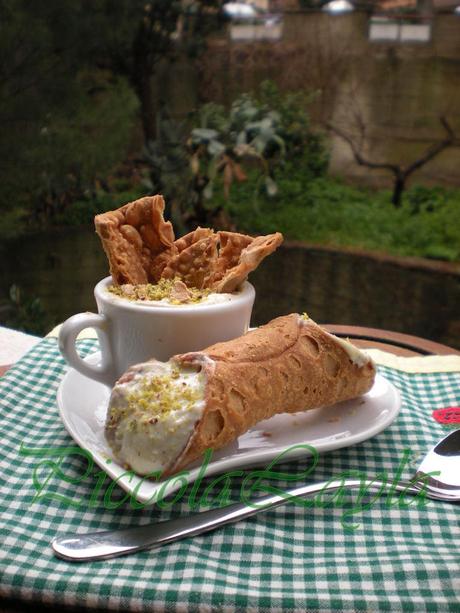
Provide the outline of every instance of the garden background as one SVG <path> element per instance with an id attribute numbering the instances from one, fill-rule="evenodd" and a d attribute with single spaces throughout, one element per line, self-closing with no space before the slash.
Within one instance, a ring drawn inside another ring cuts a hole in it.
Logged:
<path id="1" fill-rule="evenodd" d="M 168 214 L 180 235 L 199 224 L 251 233 L 283 232 L 287 245 L 268 260 L 253 277 L 259 295 L 254 324 L 293 310 L 306 310 L 320 322 L 368 325 L 417 334 L 460 347 L 460 141 L 460 18 L 454 2 L 385 1 L 356 4 L 342 13 L 320 2 L 254 2 L 251 18 L 233 17 L 221 2 L 109 0 L 5 0 L 0 3 L 0 184 L 0 323 L 40 335 L 74 312 L 95 308 L 91 287 L 108 272 L 105 257 L 92 228 L 93 216 L 146 194 L 164 193 Z"/>

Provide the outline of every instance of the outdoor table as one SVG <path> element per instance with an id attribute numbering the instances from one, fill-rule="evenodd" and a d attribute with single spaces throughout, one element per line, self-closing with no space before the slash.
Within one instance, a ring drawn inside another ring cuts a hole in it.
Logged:
<path id="1" fill-rule="evenodd" d="M 357 528 L 347 530 L 341 522 L 343 510 L 326 505 L 306 509 L 293 504 L 286 505 L 216 531 L 153 550 L 108 561 L 74 564 L 54 558 L 48 545 L 54 535 L 74 530 L 83 532 L 135 525 L 190 514 L 190 507 L 181 501 L 167 509 L 133 510 L 127 503 L 112 511 L 86 505 L 76 508 L 51 499 L 35 500 L 31 475 L 38 458 L 19 456 L 20 444 L 37 448 L 48 445 L 60 447 L 74 445 L 58 418 L 55 399 L 56 389 L 66 369 L 54 338 L 29 339 L 31 349 L 4 373 L 0 380 L 2 415 L 0 426 L 4 453 L 0 457 L 1 474 L 0 519 L 2 542 L 0 553 L 0 613 L 21 611 L 194 610 L 296 610 L 377 610 L 458 611 L 460 586 L 459 506 L 430 501 L 425 506 L 406 502 L 390 506 L 382 496 L 355 516 Z M 371 477 L 383 472 L 410 479 L 421 456 L 452 427 L 434 419 L 436 409 L 460 405 L 460 351 L 417 337 L 371 328 L 328 325 L 329 330 L 353 340 L 357 345 L 381 350 L 373 353 L 381 373 L 399 389 L 403 403 L 400 415 L 384 432 L 360 444 L 323 454 L 311 479 L 319 481 L 350 470 L 365 470 Z M 76 489 L 82 500 L 89 501 L 94 482 L 60 485 L 55 492 L 65 496 Z M 96 349 L 95 339 L 79 340 L 80 351 L 86 355 Z M 301 472 L 307 462 L 302 460 L 283 465 L 284 471 Z M 82 467 L 77 458 L 66 469 L 75 477 L 81 475 Z M 230 487 L 230 501 L 238 501 L 238 478 Z M 282 479 L 275 486 L 281 490 L 293 484 Z M 407 462 L 401 464 L 404 449 Z"/>
<path id="2" fill-rule="evenodd" d="M 428 355 L 434 354 L 441 355 L 455 354 L 460 355 L 459 351 L 448 346 L 415 336 L 374 328 L 326 324 L 325 327 L 331 332 L 340 336 L 349 338 L 356 345 L 364 348 L 368 347 L 377 348 L 398 355 L 405 356 Z M 41 339 L 40 338 L 0 327 L 0 347 L 3 347 L 3 352 L 0 352 L 0 377 L 11 365 L 12 361 L 5 358 L 6 355 L 13 356 L 17 359 Z"/>

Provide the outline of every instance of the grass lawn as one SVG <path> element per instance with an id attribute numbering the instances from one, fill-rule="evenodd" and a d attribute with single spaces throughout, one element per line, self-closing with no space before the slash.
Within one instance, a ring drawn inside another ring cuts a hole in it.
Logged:
<path id="1" fill-rule="evenodd" d="M 402 206 L 398 209 L 391 204 L 389 191 L 371 191 L 349 186 L 329 177 L 307 178 L 293 165 L 277 178 L 279 191 L 277 196 L 271 199 L 263 195 L 255 196 L 257 190 L 255 181 L 232 185 L 231 195 L 226 207 L 240 230 L 255 233 L 282 232 L 287 240 L 301 240 L 309 243 L 338 246 L 349 246 L 407 256 L 416 256 L 453 261 L 460 260 L 460 190 L 446 190 L 438 188 L 413 187 L 406 192 Z"/>

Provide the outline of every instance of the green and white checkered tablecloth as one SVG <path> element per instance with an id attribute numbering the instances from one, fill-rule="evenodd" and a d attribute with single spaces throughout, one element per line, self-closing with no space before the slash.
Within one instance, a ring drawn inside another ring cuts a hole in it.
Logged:
<path id="1" fill-rule="evenodd" d="M 30 601 L 124 610 L 272 610 L 460 611 L 460 506 L 431 501 L 424 506 L 416 499 L 394 499 L 391 506 L 383 496 L 348 519 L 344 515 L 356 502 L 356 492 L 346 496 L 340 506 L 332 501 L 306 508 L 289 504 L 211 533 L 157 549 L 113 560 L 78 564 L 57 560 L 52 554 L 49 541 L 59 533 L 117 528 L 180 516 L 190 512 L 186 498 L 166 509 L 132 509 L 128 501 L 111 510 L 102 506 L 109 482 L 95 465 L 91 470 L 60 422 L 56 405 L 56 390 L 66 368 L 54 338 L 44 339 L 0 380 L 1 423 L 0 480 L 1 545 L 0 550 L 0 595 Z M 410 374 L 386 367 L 380 371 L 401 390 L 404 405 L 398 418 L 384 433 L 355 446 L 322 455 L 313 476 L 315 480 L 329 479 L 334 474 L 355 469 L 374 475 L 385 472 L 394 477 L 405 456 L 408 461 L 402 470 L 402 478 L 410 477 L 421 455 L 448 431 L 431 417 L 433 409 L 460 404 L 460 373 Z M 309 465 L 307 460 L 284 465 L 284 470 L 301 471 Z M 237 501 L 241 479 L 233 478 L 229 499 Z M 93 340 L 80 341 L 81 352 L 88 353 L 96 348 Z M 121 500 L 124 493 L 116 487 L 110 501 Z M 293 483 L 277 481 L 276 487 L 287 487 Z"/>

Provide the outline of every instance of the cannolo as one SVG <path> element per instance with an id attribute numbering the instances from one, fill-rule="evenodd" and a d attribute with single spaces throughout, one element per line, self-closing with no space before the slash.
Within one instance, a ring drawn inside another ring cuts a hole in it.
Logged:
<path id="1" fill-rule="evenodd" d="M 368 391 L 373 384 L 375 368 L 371 358 L 347 341 L 333 336 L 306 316 L 292 314 L 277 319 L 232 341 L 216 344 L 202 351 L 178 355 L 163 363 L 154 360 L 131 367 L 117 382 L 111 394 L 106 425 L 106 437 L 117 459 L 126 466 L 143 475 L 159 471 L 166 475 L 175 473 L 201 457 L 207 448 L 219 449 L 235 439 L 258 422 L 279 413 L 292 413 L 329 405 L 356 397 Z"/>

